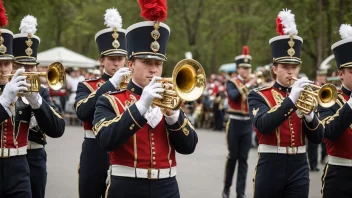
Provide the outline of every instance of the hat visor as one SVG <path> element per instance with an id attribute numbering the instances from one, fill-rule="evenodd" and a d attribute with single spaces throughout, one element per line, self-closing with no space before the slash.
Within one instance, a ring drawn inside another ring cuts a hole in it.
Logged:
<path id="1" fill-rule="evenodd" d="M 102 53 L 101 56 L 127 56 L 127 52 L 117 51 L 112 51 L 110 52 Z"/>
<path id="2" fill-rule="evenodd" d="M 135 55 L 131 57 L 134 58 L 132 57 L 136 58 L 146 59 L 155 60 L 166 61 L 166 58 L 161 56 L 148 54 L 138 54 L 140 55 Z"/>
<path id="3" fill-rule="evenodd" d="M 35 66 L 39 64 L 38 62 L 34 61 L 16 61 L 14 62 L 21 65 L 34 66 Z"/>
<path id="4" fill-rule="evenodd" d="M 299 59 L 295 59 L 285 58 L 283 59 L 277 59 L 272 62 L 276 63 L 289 64 L 297 65 L 302 64 L 302 61 Z"/>
<path id="5" fill-rule="evenodd" d="M 14 60 L 14 57 L 11 55 L 0 55 L 0 60 Z"/>
<path id="6" fill-rule="evenodd" d="M 247 64 L 243 63 L 244 64 L 240 64 L 236 67 L 241 68 L 241 67 L 244 68 L 251 68 L 252 67 L 251 64 Z"/>

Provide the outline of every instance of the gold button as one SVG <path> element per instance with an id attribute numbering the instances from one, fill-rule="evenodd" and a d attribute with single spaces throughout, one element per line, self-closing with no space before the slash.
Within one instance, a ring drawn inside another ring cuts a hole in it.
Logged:
<path id="1" fill-rule="evenodd" d="M 152 157 L 153 160 L 155 160 L 155 157 Z"/>
<path id="2" fill-rule="evenodd" d="M 295 144 L 293 141 L 292 145 L 294 146 Z"/>
<path id="3" fill-rule="evenodd" d="M 290 112 L 287 113 L 290 114 Z"/>
<path id="4" fill-rule="evenodd" d="M 154 140 L 154 138 L 152 138 L 150 139 Z"/>
<path id="5" fill-rule="evenodd" d="M 285 118 L 287 115 L 288 114 L 284 114 Z"/>
<path id="6" fill-rule="evenodd" d="M 152 145 L 155 145 L 154 141 L 153 143 L 152 141 Z"/>
<path id="7" fill-rule="evenodd" d="M 279 86 L 279 90 L 282 90 L 281 86 L 280 88 Z"/>
<path id="8" fill-rule="evenodd" d="M 3 137 L 6 139 L 7 137 L 4 135 Z"/>
<path id="9" fill-rule="evenodd" d="M 290 111 L 292 112 L 293 110 L 291 107 Z"/>
<path id="10" fill-rule="evenodd" d="M 156 162 L 153 162 L 153 165 L 156 165 Z"/>
<path id="11" fill-rule="evenodd" d="M 7 128 L 5 128 L 4 131 L 7 131 Z"/>
<path id="12" fill-rule="evenodd" d="M 153 132 L 152 134 L 151 132 L 151 136 L 154 136 Z"/>
<path id="13" fill-rule="evenodd" d="M 4 140 L 4 144 L 5 143 L 8 141 Z"/>
<path id="14" fill-rule="evenodd" d="M 19 111 L 20 116 L 22 113 L 22 111 Z"/>
<path id="15" fill-rule="evenodd" d="M 134 124 L 130 124 L 132 125 L 128 128 L 131 130 L 133 130 L 133 129 L 135 125 Z"/>
<path id="16" fill-rule="evenodd" d="M 153 155 L 157 154 L 155 153 L 157 152 L 153 152 Z"/>
<path id="17" fill-rule="evenodd" d="M 290 126 L 292 127 L 293 126 L 291 122 Z"/>
<path id="18" fill-rule="evenodd" d="M 5 120 L 5 123 L 9 122 L 7 121 L 9 120 Z"/>
<path id="19" fill-rule="evenodd" d="M 292 135 L 292 138 L 294 138 L 294 135 Z"/>
<path id="20" fill-rule="evenodd" d="M 154 146 L 153 148 L 152 146 L 152 150 L 155 150 Z"/>
<path id="21" fill-rule="evenodd" d="M 135 88 L 131 88 L 131 91 L 134 92 L 135 90 Z"/>

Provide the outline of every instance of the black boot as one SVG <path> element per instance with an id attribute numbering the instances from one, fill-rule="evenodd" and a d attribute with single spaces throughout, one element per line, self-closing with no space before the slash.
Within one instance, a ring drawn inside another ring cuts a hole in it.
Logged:
<path id="1" fill-rule="evenodd" d="M 229 198 L 229 196 L 230 190 L 227 188 L 225 188 L 222 193 L 222 198 Z"/>

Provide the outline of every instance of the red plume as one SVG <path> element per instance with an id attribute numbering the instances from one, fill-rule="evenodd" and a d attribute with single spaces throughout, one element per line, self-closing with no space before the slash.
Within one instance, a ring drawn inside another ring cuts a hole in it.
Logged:
<path id="1" fill-rule="evenodd" d="M 249 55 L 249 50 L 248 46 L 243 46 L 242 56 L 243 55 Z"/>
<path id="2" fill-rule="evenodd" d="M 151 21 L 159 21 L 161 22 L 165 20 L 167 16 L 167 4 L 166 0 L 138 0 L 139 4 L 141 8 L 141 16 L 145 19 Z"/>
<path id="3" fill-rule="evenodd" d="M 284 27 L 282 24 L 282 20 L 278 17 L 280 16 L 277 16 L 276 21 L 276 26 L 277 24 L 276 31 L 279 35 L 284 35 L 284 29 L 283 31 Z"/>
<path id="4" fill-rule="evenodd" d="M 0 0 L 0 27 L 6 26 L 8 22 L 8 21 L 7 17 L 5 13 L 6 13 L 6 11 L 3 5 L 3 1 Z"/>

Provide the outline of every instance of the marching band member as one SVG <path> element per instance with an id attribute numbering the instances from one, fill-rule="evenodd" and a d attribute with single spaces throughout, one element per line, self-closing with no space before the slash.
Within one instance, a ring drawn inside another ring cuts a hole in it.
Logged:
<path id="1" fill-rule="evenodd" d="M 351 96 L 352 84 L 352 57 L 350 53 L 352 46 L 352 27 L 347 24 L 341 25 L 339 30 L 342 40 L 335 43 L 331 47 L 334 54 L 337 65 L 338 73 L 342 83 L 342 87 L 338 94 L 336 103 L 329 108 L 318 107 L 318 112 L 325 127 L 325 140 L 328 156 L 328 161 L 325 167 L 322 179 L 322 193 L 324 198 L 340 197 L 343 198 L 352 196 L 352 190 L 350 187 L 352 183 L 351 179 L 352 173 L 352 124 L 351 120 L 352 114 L 352 100 Z"/>
<path id="2" fill-rule="evenodd" d="M 9 82 L 8 77 L 4 76 L 10 74 L 13 68 L 13 33 L 6 29 L 0 29 L 0 73 L 1 71 L 0 86 L 1 93 L 0 100 L 0 114 L 1 132 L 0 165 L 3 174 L 0 178 L 0 197 L 23 198 L 28 198 L 32 197 L 31 190 L 29 165 L 26 157 L 28 140 L 27 139 L 32 114 L 37 121 L 38 126 L 49 136 L 55 138 L 62 136 L 65 128 L 65 123 L 61 116 L 47 103 L 39 93 L 35 92 L 26 94 L 22 97 L 16 96 L 20 92 L 27 91 L 31 85 L 24 81 L 27 77 L 21 75 L 25 69 L 18 69 Z M 31 53 L 33 52 L 32 45 L 36 43 L 36 39 L 32 39 L 31 35 L 27 35 L 26 50 L 29 59 L 35 59 Z M 0 27 L 7 25 L 7 19 L 5 15 L 5 9 L 0 1 L 0 10 L 4 12 L 0 14 Z"/>
<path id="3" fill-rule="evenodd" d="M 99 198 L 105 194 L 106 186 L 107 173 L 109 166 L 109 160 L 107 152 L 98 144 L 92 131 L 92 123 L 94 115 L 95 105 L 99 96 L 109 91 L 115 91 L 116 89 L 120 89 L 120 83 L 123 79 L 125 75 L 131 74 L 128 68 L 124 68 L 127 54 L 126 47 L 125 31 L 122 27 L 122 19 L 116 8 L 106 9 L 105 18 L 105 24 L 109 27 L 100 31 L 94 36 L 100 52 L 100 64 L 104 66 L 104 71 L 101 78 L 89 79 L 78 84 L 75 106 L 77 116 L 83 122 L 83 126 L 85 133 L 84 141 L 82 145 L 79 168 L 79 194 L 81 198 Z"/>
<path id="4" fill-rule="evenodd" d="M 279 14 L 276 20 L 277 24 L 277 31 L 280 35 L 269 40 L 272 50 L 273 63 L 272 70 L 272 74 L 275 81 L 274 85 L 269 87 L 259 88 L 250 92 L 248 99 L 250 116 L 253 122 L 254 129 L 257 133 L 259 141 L 258 152 L 258 161 L 255 172 L 254 181 L 254 197 L 266 198 L 281 197 L 285 198 L 292 197 L 308 198 L 309 188 L 309 171 L 306 153 L 305 141 L 305 137 L 317 144 L 321 142 L 323 137 L 323 128 L 314 112 L 299 118 L 296 112 L 297 109 L 295 105 L 299 97 L 301 92 L 311 81 L 305 78 L 301 78 L 292 84 L 290 79 L 298 76 L 301 64 L 300 52 L 303 41 L 301 37 L 297 36 L 298 32 L 294 20 L 294 16 L 290 10 L 283 10 Z"/>
<path id="5" fill-rule="evenodd" d="M 166 17 L 166 4 L 164 0 L 157 1 L 152 5 L 146 4 L 146 0 L 139 0 L 142 11 L 142 15 L 147 21 L 134 24 L 127 28 L 126 36 L 128 45 L 128 64 L 132 71 L 132 79 L 125 90 L 105 94 L 98 99 L 94 119 L 94 131 L 97 139 L 104 149 L 109 151 L 111 168 L 111 177 L 107 194 L 108 198 L 116 197 L 135 198 L 153 197 L 174 198 L 180 197 L 176 176 L 176 152 L 183 154 L 190 154 L 194 152 L 198 139 L 193 127 L 181 109 L 174 110 L 166 109 L 162 110 L 157 106 L 152 105 L 154 98 L 161 98 L 160 93 L 164 91 L 160 83 L 163 66 L 163 62 L 166 61 L 166 46 L 170 32 L 169 26 L 162 22 Z"/>
<path id="6" fill-rule="evenodd" d="M 240 198 L 245 196 L 245 187 L 248 169 L 248 165 L 247 162 L 249 150 L 251 148 L 252 124 L 248 112 L 248 96 L 249 90 L 255 86 L 257 81 L 256 77 L 250 80 L 251 63 L 250 62 L 252 58 L 249 54 L 247 46 L 244 45 L 242 55 L 236 56 L 235 58 L 238 74 L 235 78 L 227 81 L 226 87 L 226 91 L 229 103 L 229 118 L 226 129 L 228 150 L 229 154 L 227 158 L 225 173 L 225 178 L 224 182 L 225 184 L 222 196 L 224 198 L 228 198 L 230 193 L 230 187 L 231 187 L 237 161 L 238 161 L 238 171 L 236 189 L 237 197 Z"/>

